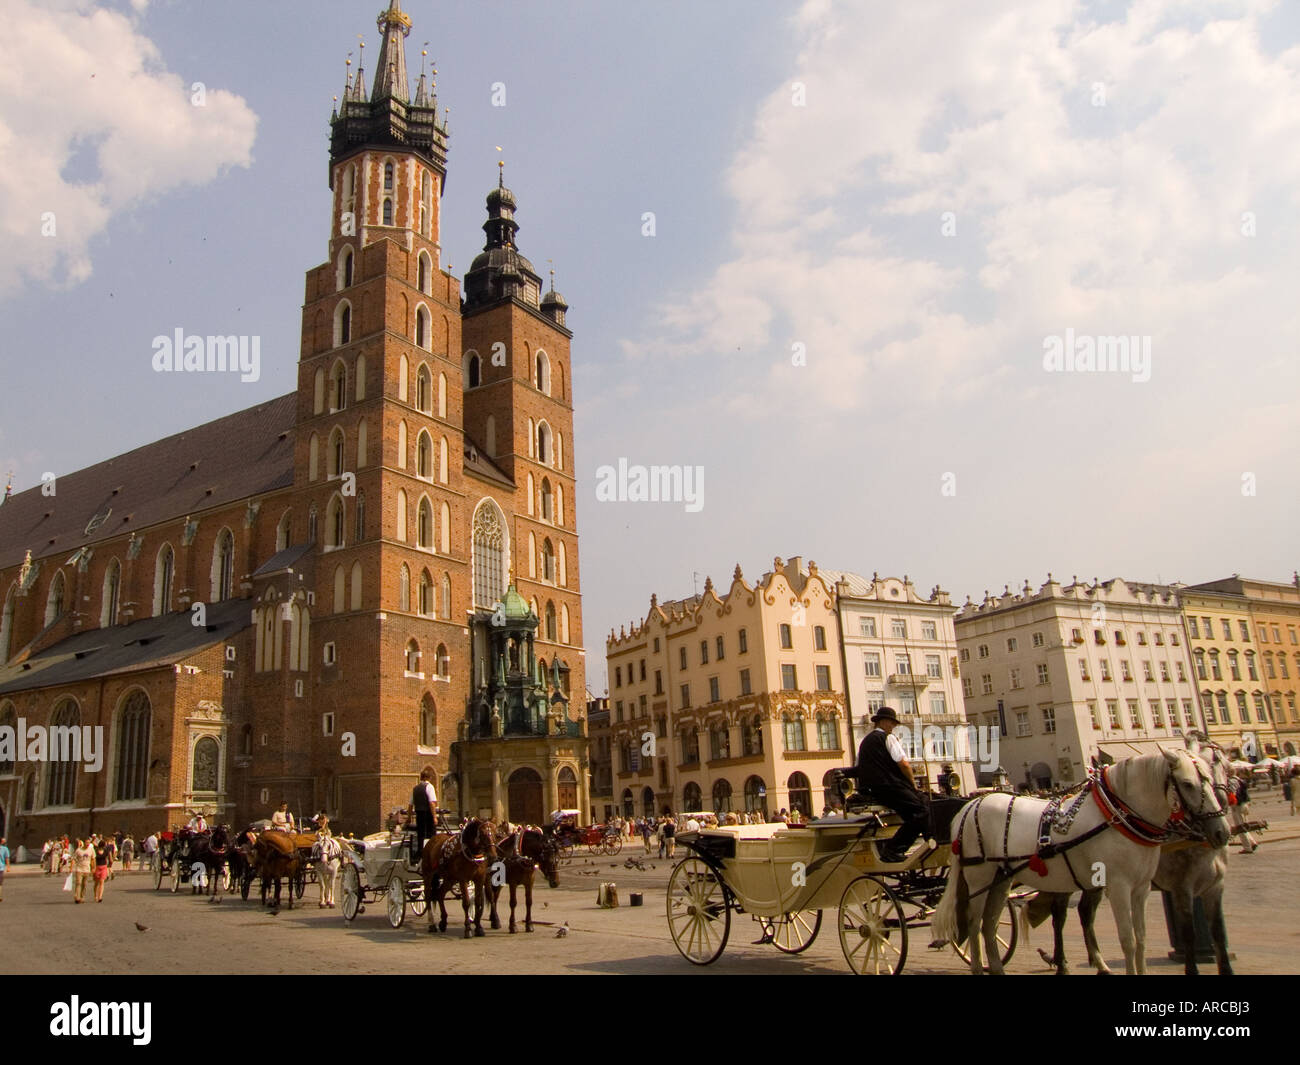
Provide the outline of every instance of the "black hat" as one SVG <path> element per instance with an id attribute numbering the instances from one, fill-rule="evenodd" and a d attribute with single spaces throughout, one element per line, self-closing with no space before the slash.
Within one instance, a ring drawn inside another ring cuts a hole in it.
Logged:
<path id="1" fill-rule="evenodd" d="M 881 706 L 871 719 L 873 724 L 881 720 L 887 720 L 892 721 L 897 724 L 899 720 L 894 710 L 887 706 Z"/>

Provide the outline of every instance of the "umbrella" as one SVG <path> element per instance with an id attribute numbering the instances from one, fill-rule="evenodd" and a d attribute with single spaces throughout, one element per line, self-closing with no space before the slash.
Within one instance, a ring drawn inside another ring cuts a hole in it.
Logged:
<path id="1" fill-rule="evenodd" d="M 1229 764 L 1232 769 L 1249 769 L 1253 767 L 1251 763 L 1241 759 L 1231 760 Z"/>

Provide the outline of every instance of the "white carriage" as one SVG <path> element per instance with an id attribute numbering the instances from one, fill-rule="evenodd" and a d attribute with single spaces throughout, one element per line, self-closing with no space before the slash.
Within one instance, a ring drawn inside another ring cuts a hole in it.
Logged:
<path id="1" fill-rule="evenodd" d="M 423 915 L 427 905 L 423 881 L 418 871 L 418 854 L 413 864 L 409 861 L 414 847 L 415 836 L 412 832 L 398 833 L 381 832 L 367 836 L 362 840 L 340 840 L 343 849 L 341 879 L 343 917 L 350 922 L 365 911 L 365 904 L 383 899 L 390 925 L 397 929 L 403 924 L 408 906 L 416 916 Z"/>

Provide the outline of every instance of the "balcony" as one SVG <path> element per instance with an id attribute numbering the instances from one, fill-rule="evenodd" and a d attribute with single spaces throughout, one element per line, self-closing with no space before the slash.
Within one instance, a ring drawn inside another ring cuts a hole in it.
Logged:
<path id="1" fill-rule="evenodd" d="M 926 688 L 932 679 L 924 674 L 911 673 L 905 674 L 895 673 L 889 675 L 887 682 L 890 686 L 906 689 L 914 688 L 918 690 Z"/>

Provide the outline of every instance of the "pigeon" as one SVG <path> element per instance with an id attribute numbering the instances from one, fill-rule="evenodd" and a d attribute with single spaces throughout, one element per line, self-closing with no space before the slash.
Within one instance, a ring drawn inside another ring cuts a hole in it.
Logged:
<path id="1" fill-rule="evenodd" d="M 543 901 L 543 908 L 549 908 L 549 902 L 545 901 Z"/>
<path id="2" fill-rule="evenodd" d="M 276 917 L 280 914 L 278 910 L 271 910 L 266 915 L 270 917 Z"/>
<path id="3" fill-rule="evenodd" d="M 557 927 L 555 938 L 563 938 L 568 935 L 569 929 L 566 921 L 558 929 Z"/>
<path id="4" fill-rule="evenodd" d="M 146 932 L 150 930 L 150 928 L 138 922 L 135 922 L 135 926 L 138 932 Z"/>
<path id="5" fill-rule="evenodd" d="M 1056 964 L 1051 955 L 1041 948 L 1038 948 L 1038 952 L 1043 961 L 1048 965 L 1054 968 Z"/>

